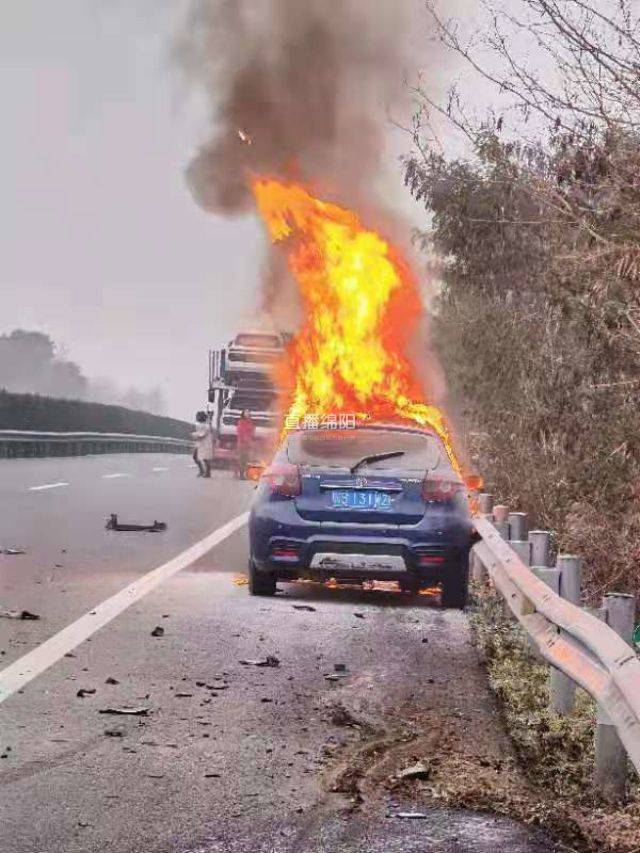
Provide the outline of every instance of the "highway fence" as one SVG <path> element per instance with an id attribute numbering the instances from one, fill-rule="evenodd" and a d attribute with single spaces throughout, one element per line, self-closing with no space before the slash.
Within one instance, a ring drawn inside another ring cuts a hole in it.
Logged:
<path id="1" fill-rule="evenodd" d="M 632 643 L 636 605 L 635 596 L 617 593 L 605 594 L 601 608 L 591 609 L 581 607 L 581 557 L 559 553 L 554 560 L 551 551 L 551 532 L 541 530 L 528 531 L 528 516 L 524 513 L 510 513 L 507 506 L 495 505 L 491 494 L 481 494 L 480 513 L 473 521 L 479 538 L 471 552 L 470 569 L 473 581 L 480 585 L 490 583 L 501 596 L 508 613 L 518 620 L 528 639 L 532 654 L 550 663 L 549 702 L 552 710 L 565 716 L 573 710 L 576 686 L 583 689 L 597 702 L 598 710 L 595 738 L 594 784 L 606 799 L 619 800 L 624 796 L 628 772 L 627 758 L 640 774 L 640 659 Z"/>
<path id="2" fill-rule="evenodd" d="M 194 445 L 190 440 L 170 437 L 116 433 L 86 432 L 49 432 L 6 430 L 0 430 L 0 458 L 30 458 L 60 456 L 78 456 L 112 453 L 189 453 Z"/>

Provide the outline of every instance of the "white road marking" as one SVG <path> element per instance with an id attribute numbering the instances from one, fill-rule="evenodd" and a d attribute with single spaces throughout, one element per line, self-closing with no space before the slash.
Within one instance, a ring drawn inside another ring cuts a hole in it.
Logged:
<path id="1" fill-rule="evenodd" d="M 127 477 L 131 477 L 132 475 L 130 473 L 118 472 L 117 473 L 103 474 L 101 478 L 107 479 L 111 479 Z"/>
<path id="2" fill-rule="evenodd" d="M 112 620 L 125 610 L 182 569 L 190 565 L 242 527 L 248 520 L 249 512 L 244 512 L 161 566 L 149 572 L 100 604 L 36 648 L 0 672 L 0 703 L 15 693 Z"/>
<path id="3" fill-rule="evenodd" d="M 151 470 L 153 470 L 153 472 L 162 472 L 170 470 L 168 467 L 155 467 Z"/>
<path id="4" fill-rule="evenodd" d="M 48 484 L 36 486 L 29 487 L 29 491 L 41 491 L 63 487 L 69 486 L 69 482 L 58 482 L 56 483 Z"/>

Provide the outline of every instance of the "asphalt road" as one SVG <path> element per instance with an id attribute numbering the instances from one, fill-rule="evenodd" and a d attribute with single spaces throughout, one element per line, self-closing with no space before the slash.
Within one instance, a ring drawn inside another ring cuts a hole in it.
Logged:
<path id="1" fill-rule="evenodd" d="M 274 599 L 254 599 L 238 581 L 246 563 L 246 533 L 242 528 L 192 564 L 173 575 L 0 704 L 0 819 L 3 853 L 279 853 L 323 851 L 434 853 L 546 853 L 553 843 L 508 820 L 424 806 L 418 788 L 377 784 L 393 751 L 408 749 L 427 733 L 436 741 L 475 753 L 480 761 L 500 762 L 509 752 L 462 613 L 442 610 L 436 599 L 375 590 L 329 589 L 310 584 L 285 585 Z M 37 612 L 39 621 L 0 619 L 0 668 L 14 662 L 103 601 L 246 510 L 253 488 L 219 472 L 211 481 L 199 479 L 185 456 L 121 456 L 74 459 L 0 462 L 0 546 L 25 548 L 25 555 L 0 556 L 0 609 Z M 167 521 L 169 530 L 161 534 L 113 533 L 103 528 L 111 511 L 130 522 Z M 124 706 L 145 709 L 144 716 L 118 716 L 99 712 Z M 241 661 L 259 661 L 274 657 L 280 665 L 266 668 Z M 425 815 L 417 820 L 397 816 L 407 812 Z M 151 636 L 156 625 L 164 629 L 162 636 Z"/>

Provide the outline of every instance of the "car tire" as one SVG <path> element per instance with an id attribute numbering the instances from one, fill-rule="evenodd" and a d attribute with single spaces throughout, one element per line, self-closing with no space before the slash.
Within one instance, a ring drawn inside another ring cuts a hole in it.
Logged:
<path id="1" fill-rule="evenodd" d="M 274 573 L 260 572 L 257 568 L 254 561 L 250 558 L 248 563 L 249 589 L 251 595 L 258 596 L 273 596 L 276 591 L 276 579 Z"/>
<path id="2" fill-rule="evenodd" d="M 420 581 L 416 578 L 406 578 L 398 581 L 399 588 L 402 592 L 406 592 L 415 595 L 419 594 L 420 589 Z"/>
<path id="3" fill-rule="evenodd" d="M 450 575 L 443 579 L 441 591 L 441 602 L 443 607 L 453 609 L 464 609 L 468 600 L 468 559 L 464 558 L 458 566 L 453 569 Z"/>

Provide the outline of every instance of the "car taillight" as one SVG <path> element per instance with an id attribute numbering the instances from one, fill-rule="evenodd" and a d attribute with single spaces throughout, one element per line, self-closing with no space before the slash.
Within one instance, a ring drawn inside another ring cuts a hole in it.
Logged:
<path id="1" fill-rule="evenodd" d="M 273 493 L 279 495 L 292 497 L 297 496 L 301 493 L 301 486 L 298 466 L 290 463 L 274 463 L 263 474 L 262 479 L 266 482 Z"/>
<path id="2" fill-rule="evenodd" d="M 444 502 L 452 500 L 456 494 L 464 491 L 465 487 L 461 482 L 437 479 L 431 479 L 427 477 L 423 482 L 422 487 L 422 499 L 426 502 Z"/>

